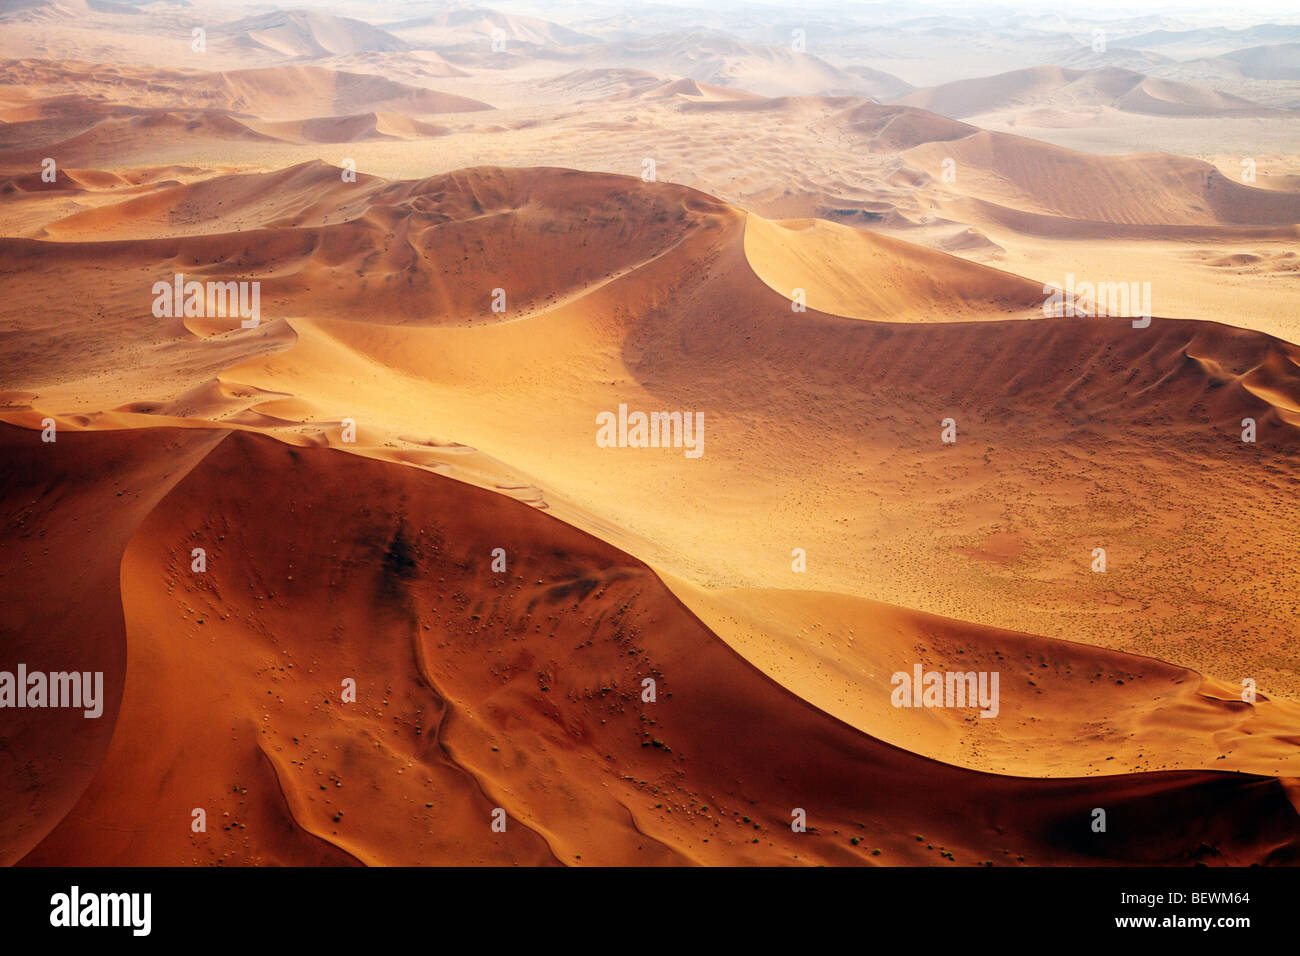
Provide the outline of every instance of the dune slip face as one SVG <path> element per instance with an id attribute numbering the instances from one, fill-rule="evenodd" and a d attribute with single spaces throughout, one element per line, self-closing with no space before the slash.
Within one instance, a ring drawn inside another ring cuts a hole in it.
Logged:
<path id="1" fill-rule="evenodd" d="M 1295 653 L 1300 463 L 1300 27 L 1253 16 L 999 10 L 766 10 L 740 1 L 715 11 L 373 6 L 295 8 L 24 0 L 0 8 L 0 861 L 27 868 L 520 866 L 1289 867 L 1300 865 L 1300 664 Z M 106 889 L 79 882 L 52 926 Z"/>

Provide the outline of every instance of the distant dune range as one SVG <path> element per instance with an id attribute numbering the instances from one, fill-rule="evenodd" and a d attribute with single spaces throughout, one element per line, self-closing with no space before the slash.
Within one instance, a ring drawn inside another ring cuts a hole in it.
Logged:
<path id="1" fill-rule="evenodd" d="M 667 81 L 640 70 L 574 72 L 542 83 L 555 94 L 612 103 L 631 98 L 685 115 L 735 114 L 756 122 L 799 123 L 860 153 L 865 145 L 882 178 L 863 186 L 874 199 L 835 197 L 832 182 L 815 191 L 753 196 L 754 205 L 772 215 L 874 221 L 905 230 L 939 220 L 951 225 L 938 243 L 943 249 L 998 248 L 977 230 L 1011 231 L 1027 237 L 1264 240 L 1296 238 L 1300 216 L 1300 191 L 1247 185 L 1223 176 L 1213 165 L 1197 159 L 1159 154 L 1129 156 L 1091 155 L 1004 133 L 993 132 L 905 105 L 880 105 L 852 97 L 763 97 L 688 80 Z M 282 146 L 443 139 L 466 130 L 466 122 L 503 130 L 499 113 L 479 100 L 396 83 L 373 76 L 295 65 L 199 76 L 123 67 L 124 81 L 143 87 L 130 103 L 106 103 L 97 91 L 97 71 L 86 68 L 87 81 L 61 80 L 55 66 L 37 61 L 10 61 L 0 73 L 22 90 L 0 114 L 9 124 L 0 131 L 12 148 L 0 153 L 0 168 L 34 169 L 42 157 L 55 152 L 67 168 L 92 166 L 107 152 L 148 165 L 198 149 L 265 149 Z M 458 138 L 438 145 L 437 151 L 464 149 Z M 921 98 L 941 95 L 942 89 L 911 94 Z"/>
<path id="2" fill-rule="evenodd" d="M 529 48 L 578 45 L 595 42 L 593 37 L 540 18 L 508 14 L 489 9 L 474 7 L 402 20 L 386 25 L 388 31 L 413 43 L 434 48 L 468 52 L 490 53 L 494 30 L 509 48 L 517 48 L 521 45 Z"/>
<path id="3" fill-rule="evenodd" d="M 978 79 L 969 79 L 909 93 L 896 102 L 960 119 L 1014 107 L 1055 108 L 1108 107 L 1132 113 L 1168 116 L 1268 115 L 1274 111 L 1244 99 L 1182 83 L 1148 77 L 1128 69 L 1114 68 L 1075 70 L 1046 65 Z"/>
<path id="4" fill-rule="evenodd" d="M 1295 81 L 1300 80 L 1300 41 L 1290 43 L 1274 44 L 1248 48 L 1224 54 L 1209 61 L 1215 65 L 1222 65 L 1252 79 Z M 1199 65 L 1199 61 L 1192 61 L 1191 66 Z"/>
<path id="5" fill-rule="evenodd" d="M 0 74 L 5 84 L 38 91 L 44 83 L 57 84 L 57 89 L 94 97 L 87 106 L 103 104 L 106 90 L 125 107 L 163 109 L 217 110 L 264 119 L 288 119 L 343 114 L 364 109 L 388 109 L 411 113 L 451 113 L 492 108 L 486 104 L 468 98 L 410 86 L 367 74 L 356 74 L 308 65 L 290 65 L 221 72 L 186 71 L 123 67 L 106 74 L 96 65 L 57 67 L 42 61 L 6 61 Z M 78 105 L 76 100 L 61 98 L 53 104 L 60 112 Z M 39 108 L 31 118 L 48 114 L 49 110 Z"/>
<path id="6" fill-rule="evenodd" d="M 286 57 L 314 57 L 330 55 L 348 55 L 369 51 L 385 52 L 406 50 L 407 46 L 402 40 L 365 22 L 309 10 L 289 10 L 256 15 L 218 26 L 212 32 L 214 40 L 228 39 L 233 45 L 251 48 Z"/>
<path id="7" fill-rule="evenodd" d="M 196 10 L 95 0 L 7 0 L 0 16 L 0 424 L 5 666 L 105 671 L 105 716 L 0 709 L 0 737 L 16 771 L 0 782 L 0 864 L 72 864 L 1300 864 L 1300 669 L 1295 658 L 1295 528 L 1300 525 L 1300 326 L 1295 323 L 1300 167 L 1283 151 L 1254 150 L 1258 180 L 1240 181 L 1241 151 L 1286 139 L 1295 27 L 1174 31 L 1166 18 L 1135 19 L 1104 60 L 1082 49 L 1025 69 L 1071 37 L 1050 22 L 1000 30 L 966 52 L 1009 73 L 919 88 L 906 30 L 930 49 L 972 38 L 968 27 L 935 17 L 859 34 L 826 20 L 796 52 L 785 27 L 743 38 L 719 31 L 643 32 L 642 14 L 560 23 L 476 8 L 376 23 L 302 10 L 212 19 L 202 58 L 185 53 Z M 1000 713 L 892 707 L 892 674 L 913 669 L 998 672 Z M 703 414 L 703 451 L 598 447 L 596 416 L 619 408 Z M 1044 318 L 1044 282 L 1151 280 L 1154 317 Z M 259 283 L 260 324 L 241 329 L 239 315 L 154 314 L 154 284 L 175 278 Z M 1090 130 L 1187 129 L 1199 156 L 1070 149 L 1015 133 Z M 504 835 L 488 830 L 494 807 L 509 814 Z M 794 808 L 807 810 L 809 833 L 790 831 Z M 1107 809 L 1108 832 L 1091 832 L 1093 808 Z M 891 52 L 854 57 L 865 36 Z"/>
<path id="8" fill-rule="evenodd" d="M 849 94 L 873 96 L 897 96 L 912 88 L 906 82 L 886 72 L 870 69 L 856 72 L 838 67 L 812 54 L 794 51 L 787 45 L 761 45 L 741 42 L 720 34 L 697 32 L 665 35 L 631 41 L 578 47 L 559 55 L 565 60 L 581 62 L 585 67 L 632 66 L 718 85 L 732 86 L 766 96 L 821 94 Z"/>
<path id="9" fill-rule="evenodd" d="M 998 221 L 1030 234 L 1051 231 L 1052 236 L 1185 236 L 1227 234 L 1234 230 L 1295 237 L 1300 219 L 1300 193 L 1258 188 L 1228 179 L 1210 164 L 1195 159 L 1159 154 L 1121 156 L 1091 156 L 1036 141 L 980 130 L 958 140 L 920 145 L 907 152 L 908 159 L 925 169 L 940 170 L 945 159 L 953 159 L 957 173 L 956 190 L 979 204 L 968 211 L 971 219 Z"/>
<path id="10" fill-rule="evenodd" d="M 1060 60 L 1058 65 L 1069 68 L 1117 67 L 1136 71 L 1152 77 L 1183 81 L 1256 100 L 1263 105 L 1293 108 L 1300 104 L 1300 42 L 1287 42 L 1249 47 L 1194 59 L 1176 59 L 1153 52 L 1112 48 L 1100 54 L 1086 48 Z"/>

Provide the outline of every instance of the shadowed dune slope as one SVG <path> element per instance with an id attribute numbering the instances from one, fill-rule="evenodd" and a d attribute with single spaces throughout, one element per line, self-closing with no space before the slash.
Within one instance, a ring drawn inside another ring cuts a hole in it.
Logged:
<path id="1" fill-rule="evenodd" d="M 103 672 L 102 716 L 86 719 L 83 709 L 0 709 L 0 752 L 5 770 L 0 776 L 0 866 L 14 863 L 41 840 L 72 807 L 98 768 L 116 724 L 127 655 L 118 569 L 128 541 L 147 514 L 186 471 L 219 441 L 219 433 L 189 430 L 63 434 L 53 443 L 42 442 L 40 431 L 0 424 L 5 469 L 0 470 L 0 529 L 5 557 L 0 586 L 5 610 L 0 622 L 0 668 L 12 674 L 21 662 L 31 672 Z"/>

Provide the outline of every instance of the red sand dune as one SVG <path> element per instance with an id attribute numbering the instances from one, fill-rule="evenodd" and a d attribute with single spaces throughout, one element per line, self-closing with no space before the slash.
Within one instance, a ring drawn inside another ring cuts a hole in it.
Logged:
<path id="1" fill-rule="evenodd" d="M 471 7 L 374 24 L 332 14 L 106 0 L 0 0 L 0 602 L 0 667 L 103 672 L 103 715 L 0 706 L 0 863 L 7 865 L 1197 865 L 1300 865 L 1300 670 L 1294 654 L 1300 469 L 1300 322 L 1295 316 L 1300 190 L 1292 132 L 1294 26 L 1185 30 L 1154 17 L 1095 55 L 1048 16 L 1015 31 L 967 17 L 751 25 L 722 10 L 683 33 L 662 9 L 572 13 L 572 25 Z M 972 706 L 896 707 L 895 675 L 917 669 L 998 676 L 997 719 Z M 694 447 L 609 447 L 593 426 L 624 408 L 698 421 Z M 1070 281 L 1152 286 L 1150 300 L 1100 316 L 1044 315 L 1046 290 Z M 157 301 L 181 277 L 256 291 L 257 316 Z"/>
<path id="2" fill-rule="evenodd" d="M 1296 863 L 1292 703 L 1233 700 L 1238 664 L 1269 681 L 1288 638 L 1273 601 L 1241 602 L 1241 580 L 1283 593 L 1300 423 L 1300 349 L 1249 330 L 1161 317 L 1139 330 L 1127 319 L 1041 319 L 1041 284 L 896 240 L 822 223 L 769 221 L 686 187 L 572 170 L 475 168 L 415 181 L 342 180 L 337 168 L 313 162 L 271 172 L 165 183 L 114 202 L 122 181 L 80 175 L 110 201 L 47 221 L 43 238 L 0 238 L 0 284 L 11 312 L 3 365 L 6 475 L 7 534 L 23 557 L 9 581 L 24 602 L 69 566 L 86 578 L 56 584 L 78 600 L 26 607 L 22 634 L 93 635 L 121 709 L 90 736 L 70 721 L 13 725 L 24 751 L 77 755 L 3 791 L 10 859 L 33 863 L 1056 863 Z M 883 673 L 905 655 L 1007 662 L 1007 724 L 986 732 L 878 706 Z M 705 410 L 710 452 L 696 463 L 674 453 L 626 469 L 592 444 L 591 414 L 630 398 L 658 407 Z M 174 274 L 261 281 L 263 324 L 150 315 L 152 282 Z M 1190 632 L 1130 633 L 1123 622 L 1172 595 L 1197 608 Z M 1070 556 L 1104 532 L 1126 576 L 1100 586 Z M 795 540 L 821 563 L 797 597 L 782 593 Z M 1176 212 L 1177 172 L 1153 164 L 1151 216 Z M 952 124 L 918 111 L 854 108 L 863 122 Z M 932 439 L 943 413 L 961 419 L 963 442 L 945 451 Z M 799 629 L 814 605 L 833 647 L 813 649 Z M 1031 636 L 1044 619 L 1097 648 Z M 1260 443 L 1245 450 L 1235 438 L 1244 415 L 1258 420 Z M 1198 537 L 1205 514 L 1226 515 L 1233 532 Z M 882 636 L 870 649 L 837 644 L 848 629 Z M 355 446 L 338 438 L 345 414 L 361 419 Z M 44 415 L 60 421 L 58 443 L 39 442 Z M 812 832 L 790 831 L 793 809 L 807 809 Z M 188 570 L 195 546 L 208 549 L 207 573 Z M 1106 835 L 1089 829 L 1094 807 L 1111 816 Z M 490 310 L 495 286 L 509 289 L 508 311 Z M 509 553 L 507 574 L 490 571 L 494 547 Z M 507 810 L 506 834 L 489 830 L 493 807 Z M 338 698 L 345 677 L 359 684 L 355 705 Z M 641 703 L 643 678 L 658 681 L 658 701 Z M 192 809 L 208 811 L 207 833 L 190 830 Z M 808 311 L 791 309 L 796 284 L 808 291 Z M 716 576 L 748 592 L 698 586 Z M 1143 657 L 1114 648 L 1143 639 Z"/>
<path id="3" fill-rule="evenodd" d="M 410 469 L 236 433 L 221 440 L 133 529 L 121 568 L 127 658 L 121 710 L 104 762 L 76 806 L 22 859 L 31 864 L 324 863 L 833 863 L 978 862 L 1075 863 L 1298 862 L 1295 810 L 1278 780 L 1239 774 L 1185 772 L 1058 780 L 1020 779 L 955 769 L 880 743 L 819 711 L 762 675 L 699 623 L 643 564 L 516 501 Z M 64 435 L 55 448 L 40 445 L 34 432 L 5 429 L 8 455 L 42 462 L 52 453 L 94 458 L 96 436 Z M 208 572 L 200 578 L 187 568 L 191 547 L 208 547 Z M 504 576 L 488 569 L 493 547 L 505 547 L 514 565 Z M 156 459 L 176 432 L 141 432 Z M 788 825 L 794 808 L 806 809 L 812 830 L 795 834 Z M 1094 807 L 1108 809 L 1108 833 L 1089 830 Z M 191 832 L 192 809 L 207 809 L 208 832 Z M 494 806 L 509 815 L 505 834 L 489 830 Z M 339 702 L 345 677 L 357 681 L 357 703 Z M 642 680 L 657 680 L 657 702 L 642 703 Z M 46 747 L 61 739 L 46 726 Z"/>

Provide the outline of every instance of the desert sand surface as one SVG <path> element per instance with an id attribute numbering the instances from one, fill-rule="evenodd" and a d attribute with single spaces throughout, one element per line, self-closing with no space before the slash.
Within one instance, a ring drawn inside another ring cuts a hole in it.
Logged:
<path id="1" fill-rule="evenodd" d="M 759 14 L 619 17 L 577 5 L 570 15 L 414 4 L 276 10 L 52 1 L 0 7 L 0 446 L 4 446 L 1 670 L 102 672 L 104 714 L 0 707 L 0 735 L 16 769 L 0 789 L 0 861 L 28 865 L 1235 865 L 1300 863 L 1300 669 L 1295 652 L 1300 462 L 1300 27 L 1281 22 L 1105 21 L 1111 60 L 1093 48 L 1093 21 L 984 14 L 950 21 L 810 14 L 803 40 Z M 894 677 L 914 671 L 998 675 L 998 706 L 898 706 Z M 599 422 L 629 410 L 698 421 L 695 445 L 608 447 Z M 1079 282 L 1146 290 L 1091 308 Z"/>

